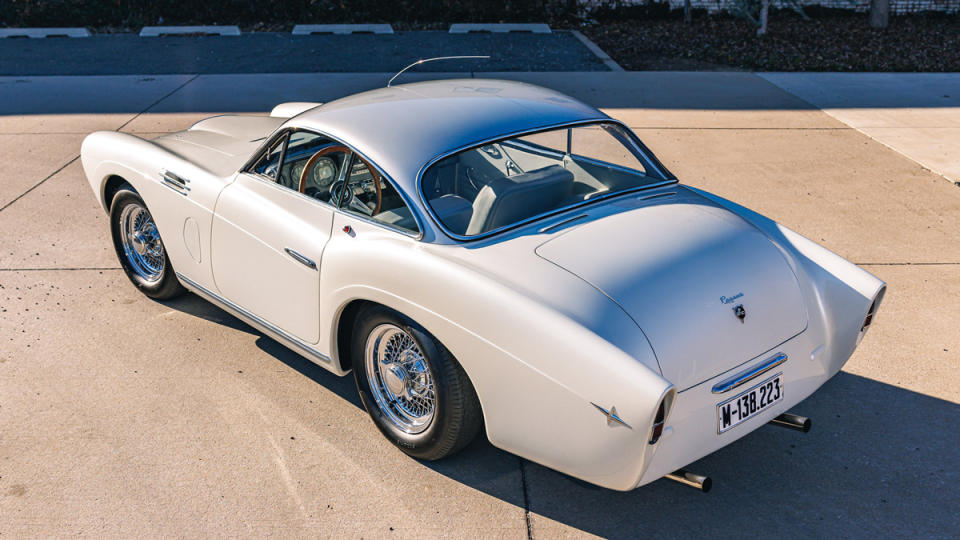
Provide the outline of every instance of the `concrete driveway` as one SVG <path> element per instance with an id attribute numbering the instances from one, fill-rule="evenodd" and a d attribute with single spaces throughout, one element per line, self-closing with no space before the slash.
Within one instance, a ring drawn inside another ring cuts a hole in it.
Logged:
<path id="1" fill-rule="evenodd" d="M 185 128 L 200 118 L 225 111 L 262 112 L 281 101 L 324 100 L 383 84 L 384 74 L 221 75 L 0 78 L 0 321 L 0 536 L 191 536 L 508 537 L 767 536 L 952 536 L 960 529 L 960 307 L 960 189 L 926 168 L 757 75 L 742 73 L 500 74 L 564 90 L 626 121 L 680 179 L 759 210 L 863 266 L 889 283 L 881 315 L 843 372 L 795 409 L 815 421 L 809 435 L 767 426 L 689 467 L 714 477 L 714 490 L 706 496 L 664 479 L 628 494 L 596 488 L 498 450 L 481 438 L 461 454 L 438 463 L 421 463 L 406 457 L 384 440 L 360 407 L 351 378 L 337 378 L 193 295 L 160 304 L 138 294 L 117 267 L 104 215 L 86 183 L 77 158 L 82 137 L 97 129 L 119 129 L 148 137 Z"/>

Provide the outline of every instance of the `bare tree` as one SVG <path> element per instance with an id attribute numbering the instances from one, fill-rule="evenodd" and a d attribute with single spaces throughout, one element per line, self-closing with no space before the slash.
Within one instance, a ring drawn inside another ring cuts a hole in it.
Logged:
<path id="1" fill-rule="evenodd" d="M 888 27 L 890 2 L 888 0 L 871 0 L 869 15 L 869 23 L 871 27 L 881 29 Z"/>
<path id="2" fill-rule="evenodd" d="M 767 31 L 768 23 L 769 0 L 762 0 L 760 13 L 759 18 L 759 27 L 757 31 L 757 35 L 760 36 L 765 35 Z"/>

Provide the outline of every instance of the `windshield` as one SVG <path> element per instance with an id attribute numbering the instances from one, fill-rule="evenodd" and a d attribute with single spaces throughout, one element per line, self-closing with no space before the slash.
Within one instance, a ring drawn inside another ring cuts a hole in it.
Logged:
<path id="1" fill-rule="evenodd" d="M 436 162 L 424 172 L 421 185 L 424 197 L 435 215 L 448 232 L 461 237 L 471 237 L 486 234 L 585 201 L 662 182 L 666 178 L 636 144 L 625 128 L 612 122 L 559 128 L 506 139 L 461 151 Z"/>

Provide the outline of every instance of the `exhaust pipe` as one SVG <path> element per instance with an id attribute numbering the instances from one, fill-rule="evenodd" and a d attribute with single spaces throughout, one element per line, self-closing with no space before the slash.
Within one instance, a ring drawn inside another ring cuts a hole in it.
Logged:
<path id="1" fill-rule="evenodd" d="M 811 421 L 809 418 L 790 413 L 783 413 L 771 421 L 771 424 L 785 427 L 806 433 L 810 431 L 811 427 Z"/>
<path id="2" fill-rule="evenodd" d="M 704 493 L 709 492 L 712 486 L 712 481 L 709 477 L 695 474 L 683 469 L 680 469 L 664 476 L 666 478 L 697 489 Z"/>

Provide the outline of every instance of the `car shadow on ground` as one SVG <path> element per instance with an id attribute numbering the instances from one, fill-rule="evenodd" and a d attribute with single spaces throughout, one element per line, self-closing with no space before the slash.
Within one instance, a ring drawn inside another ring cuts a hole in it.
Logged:
<path id="1" fill-rule="evenodd" d="M 280 343 L 215 305 L 194 294 L 190 293 L 175 299 L 162 302 L 166 307 L 218 324 L 259 337 L 254 343 L 259 349 L 321 386 L 334 393 L 339 397 L 361 409 L 364 409 L 351 376 L 341 377 L 334 374 L 289 349 Z"/>
<path id="2" fill-rule="evenodd" d="M 648 534 L 663 536 L 733 536 L 771 534 L 778 536 L 950 536 L 960 529 L 960 450 L 960 405 L 849 373 L 841 372 L 792 411 L 813 419 L 813 430 L 806 434 L 768 425 L 687 467 L 691 471 L 712 476 L 714 488 L 708 495 L 664 479 L 630 492 L 612 491 L 583 482 L 499 450 L 481 436 L 462 452 L 440 461 L 420 464 L 454 480 L 529 511 L 533 536 L 554 536 L 556 522 L 602 537 L 620 538 Z M 260 336 L 255 343 L 262 351 L 361 409 L 352 377 L 338 377 L 202 299 L 191 295 L 164 305 L 207 320 Z M 518 475 L 522 489 L 503 480 Z"/>

